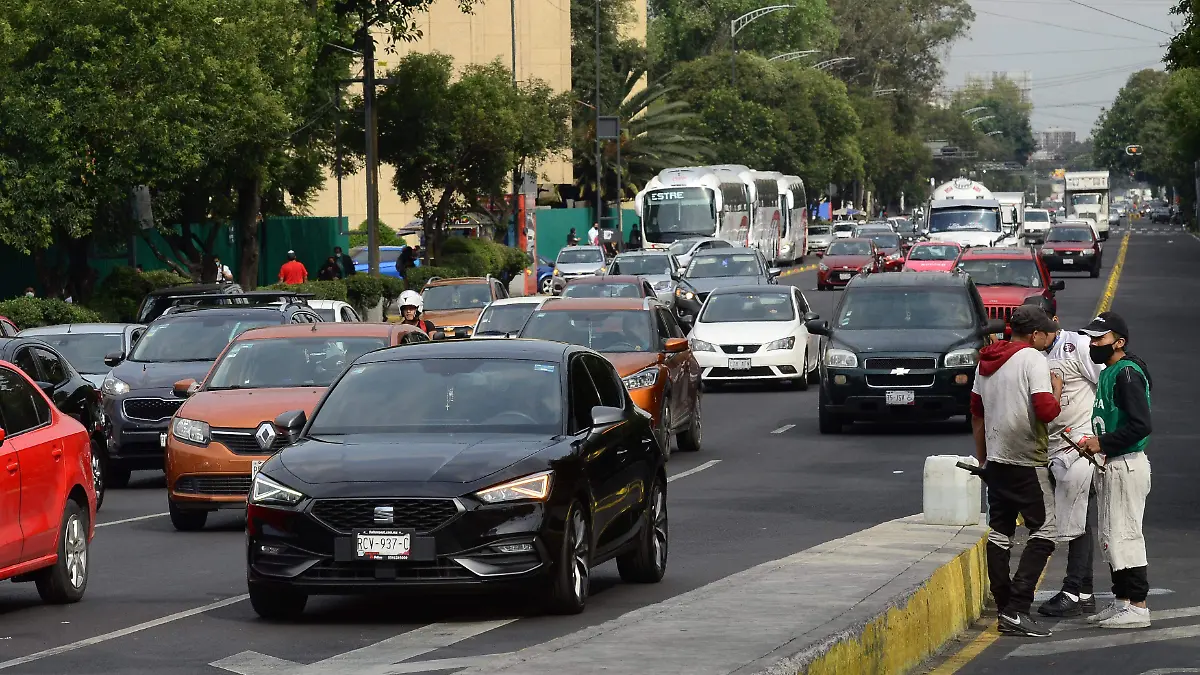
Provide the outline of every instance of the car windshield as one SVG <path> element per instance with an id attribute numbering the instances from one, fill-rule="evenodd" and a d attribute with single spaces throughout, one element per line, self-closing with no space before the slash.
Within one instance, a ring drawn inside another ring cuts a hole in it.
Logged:
<path id="1" fill-rule="evenodd" d="M 1044 211 L 1026 211 L 1025 216 L 1025 222 L 1049 222 L 1049 213 Z"/>
<path id="2" fill-rule="evenodd" d="M 868 234 L 866 236 L 874 241 L 878 247 L 886 249 L 895 249 L 900 247 L 900 239 L 898 235 L 894 234 Z"/>
<path id="3" fill-rule="evenodd" d="M 829 246 L 826 256 L 864 256 L 871 255 L 871 244 L 865 241 L 836 241 Z"/>
<path id="4" fill-rule="evenodd" d="M 854 224 L 848 223 L 841 223 L 833 225 L 833 232 L 837 233 L 840 232 L 853 232 L 855 228 Z"/>
<path id="5" fill-rule="evenodd" d="M 1077 205 L 1096 205 L 1100 203 L 1100 194 L 1080 194 L 1072 196 L 1072 204 Z"/>
<path id="6" fill-rule="evenodd" d="M 847 291 L 838 310 L 836 327 L 845 330 L 947 329 L 970 329 L 975 327 L 975 319 L 971 310 L 971 300 L 965 288 L 868 288 L 858 287 Z"/>
<path id="7" fill-rule="evenodd" d="M 640 284 L 634 283 L 569 283 L 562 294 L 563 298 L 607 298 L 611 297 L 632 298 L 638 298 L 643 297 Z"/>
<path id="8" fill-rule="evenodd" d="M 729 254 L 707 254 L 694 257 L 687 271 L 687 278 L 698 278 L 756 276 L 761 272 L 757 257 L 753 254 Z"/>
<path id="9" fill-rule="evenodd" d="M 970 208 L 934 209 L 930 215 L 930 232 L 948 232 L 971 231 L 1000 232 L 997 210 L 992 209 Z"/>
<path id="10" fill-rule="evenodd" d="M 534 303 L 515 303 L 502 305 L 490 305 L 481 315 L 475 335 L 499 335 L 518 332 L 538 305 Z"/>
<path id="11" fill-rule="evenodd" d="M 915 232 L 916 228 L 915 224 L 911 221 L 906 219 L 896 219 L 893 224 L 894 227 L 897 232 L 910 233 Z"/>
<path id="12" fill-rule="evenodd" d="M 379 258 L 381 263 L 393 263 L 397 261 L 404 249 L 396 250 L 379 250 Z M 368 264 L 368 259 L 369 253 L 366 249 L 353 256 L 353 262 L 356 264 Z"/>
<path id="13" fill-rule="evenodd" d="M 280 316 L 263 310 L 261 317 L 218 315 L 203 316 L 207 313 L 201 310 L 192 315 L 178 315 L 158 320 L 149 327 L 134 349 L 129 360 L 136 362 L 199 362 L 215 360 L 232 339 L 248 329 L 280 324 Z"/>
<path id="14" fill-rule="evenodd" d="M 1052 228 L 1046 238 L 1046 242 L 1091 242 L 1093 238 L 1091 230 L 1083 228 Z"/>
<path id="15" fill-rule="evenodd" d="M 674 255 L 684 255 L 694 246 L 702 240 L 694 239 L 681 239 L 670 244 L 667 250 Z"/>
<path id="16" fill-rule="evenodd" d="M 718 218 L 713 193 L 710 189 L 697 187 L 651 190 L 644 195 L 644 215 L 642 223 L 647 242 L 670 242 L 680 238 L 694 238 L 698 235 L 710 236 L 716 233 Z"/>
<path id="17" fill-rule="evenodd" d="M 728 292 L 710 296 L 699 318 L 700 323 L 760 322 L 787 322 L 796 318 L 789 292 Z"/>
<path id="18" fill-rule="evenodd" d="M 314 415 L 307 434 L 318 439 L 357 434 L 390 434 L 437 433 L 449 434 L 510 433 L 553 435 L 562 433 L 562 412 L 566 399 L 560 383 L 560 366 L 556 363 L 490 357 L 486 358 L 413 359 L 355 365 L 338 381 Z M 397 455 L 420 454 L 419 447 L 400 442 L 390 446 Z"/>
<path id="19" fill-rule="evenodd" d="M 618 255 L 609 271 L 613 274 L 660 276 L 668 275 L 672 272 L 670 258 L 665 255 L 643 255 L 622 257 Z"/>
<path id="20" fill-rule="evenodd" d="M 491 292 L 488 283 L 476 283 L 472 284 L 448 284 L 426 288 L 422 294 L 423 311 L 448 310 L 482 308 L 492 301 Z"/>
<path id="21" fill-rule="evenodd" d="M 1037 265 L 1030 259 L 972 259 L 959 262 L 959 267 L 969 274 L 976 285 L 989 286 L 1011 286 L 1039 288 L 1043 285 Z"/>
<path id="22" fill-rule="evenodd" d="M 579 309 L 551 311 L 541 310 L 534 312 L 521 333 L 521 337 L 557 341 L 587 347 L 603 353 L 655 352 L 654 342 L 657 334 L 651 323 L 652 316 L 650 312 L 638 310 Z"/>
<path id="23" fill-rule="evenodd" d="M 813 225 L 808 227 L 808 234 L 812 236 L 830 235 L 831 231 L 830 226 L 820 225 Z"/>
<path id="24" fill-rule="evenodd" d="M 909 256 L 909 260 L 918 261 L 950 261 L 954 260 L 958 257 L 960 250 L 958 246 L 942 245 L 920 245 L 912 248 Z"/>
<path id="25" fill-rule="evenodd" d="M 383 338 L 341 337 L 309 338 L 251 339 L 235 342 L 218 361 L 206 385 L 207 390 L 303 387 L 326 387 L 353 361 L 367 352 L 386 347 L 389 343 Z"/>
<path id="26" fill-rule="evenodd" d="M 65 333 L 49 335 L 31 335 L 35 338 L 47 343 L 58 350 L 77 371 L 84 374 L 106 374 L 111 368 L 104 363 L 105 357 L 111 353 L 124 352 L 124 337 L 122 333 Z"/>
<path id="27" fill-rule="evenodd" d="M 556 264 L 603 263 L 605 259 L 603 253 L 600 249 L 589 249 L 569 247 L 561 251 L 558 255 Z"/>

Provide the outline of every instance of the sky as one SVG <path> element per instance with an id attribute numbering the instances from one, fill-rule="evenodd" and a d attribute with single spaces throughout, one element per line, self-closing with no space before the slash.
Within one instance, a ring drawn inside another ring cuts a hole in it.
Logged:
<path id="1" fill-rule="evenodd" d="M 1146 68 L 1164 69 L 1160 59 L 1181 18 L 1168 13 L 1176 0 L 970 0 L 976 16 L 968 36 L 954 43 L 943 63 L 946 74 L 943 85 L 948 89 L 961 87 L 968 72 L 1030 71 L 1032 75 L 1032 126 L 1035 131 L 1056 127 L 1076 131 L 1081 141 L 1089 135 L 1102 107 L 1108 107 L 1131 73 Z"/>

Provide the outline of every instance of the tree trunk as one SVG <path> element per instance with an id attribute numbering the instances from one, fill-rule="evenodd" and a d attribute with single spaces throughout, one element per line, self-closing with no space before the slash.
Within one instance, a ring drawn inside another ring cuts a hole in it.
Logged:
<path id="1" fill-rule="evenodd" d="M 55 298 L 62 297 L 62 293 L 66 279 L 58 260 L 47 255 L 45 250 L 36 250 L 32 252 L 38 284 L 41 288 L 41 297 Z"/>
<path id="2" fill-rule="evenodd" d="M 239 186 L 236 223 L 240 254 L 239 270 L 236 276 L 241 287 L 247 291 L 256 287 L 258 282 L 259 254 L 259 221 L 261 202 L 260 189 L 261 185 L 258 178 L 244 180 Z"/>
<path id="3" fill-rule="evenodd" d="M 91 247 L 92 235 L 90 234 L 78 239 L 71 239 L 67 245 L 68 259 L 68 295 L 72 298 L 74 303 L 81 304 L 90 301 L 99 273 L 88 264 L 88 254 Z"/>

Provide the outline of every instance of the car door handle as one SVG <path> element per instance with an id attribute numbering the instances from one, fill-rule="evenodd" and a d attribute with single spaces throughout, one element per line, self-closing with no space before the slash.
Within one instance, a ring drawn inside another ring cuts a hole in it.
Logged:
<path id="1" fill-rule="evenodd" d="M 52 450 L 51 455 L 56 459 L 60 459 L 63 454 L 63 448 L 55 446 Z"/>
<path id="2" fill-rule="evenodd" d="M 16 462 L 12 462 L 7 465 L 6 468 L 10 473 L 16 473 L 20 465 Z"/>

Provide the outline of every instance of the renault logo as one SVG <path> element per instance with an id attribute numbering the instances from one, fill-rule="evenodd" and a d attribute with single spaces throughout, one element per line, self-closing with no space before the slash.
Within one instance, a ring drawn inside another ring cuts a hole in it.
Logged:
<path id="1" fill-rule="evenodd" d="M 909 374 L 910 370 L 906 368 L 896 368 L 891 371 L 891 375 L 905 375 Z"/>
<path id="2" fill-rule="evenodd" d="M 374 506 L 373 519 L 374 523 L 380 525 L 393 524 L 394 520 L 394 511 L 392 506 Z"/>
<path id="3" fill-rule="evenodd" d="M 266 451 L 270 450 L 277 436 L 277 433 L 272 423 L 268 422 L 263 422 L 256 430 L 254 437 L 261 450 Z"/>

